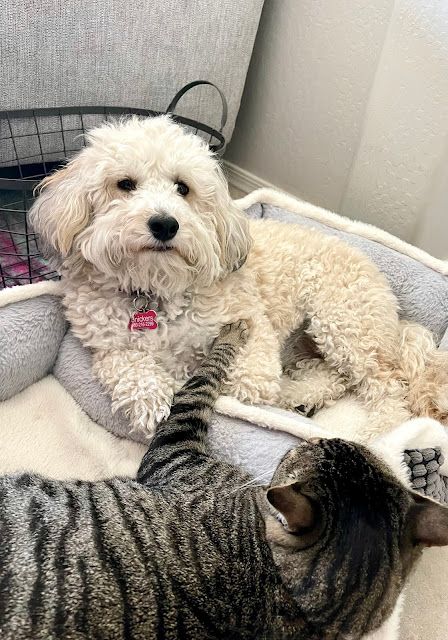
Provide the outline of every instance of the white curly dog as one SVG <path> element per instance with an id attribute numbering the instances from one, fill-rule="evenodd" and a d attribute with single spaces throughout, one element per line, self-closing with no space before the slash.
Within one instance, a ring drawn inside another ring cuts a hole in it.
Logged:
<path id="1" fill-rule="evenodd" d="M 445 419 L 448 407 L 448 369 L 446 356 L 436 350 L 431 334 L 420 326 L 399 320 L 397 302 L 385 278 L 361 252 L 317 231 L 272 221 L 249 220 L 232 201 L 218 162 L 205 143 L 164 116 L 106 124 L 88 133 L 88 145 L 62 169 L 44 180 L 31 213 L 31 222 L 57 258 L 64 285 L 66 314 L 75 335 L 93 351 L 94 373 L 112 396 L 114 409 L 122 408 L 134 427 L 153 435 L 157 423 L 168 416 L 174 391 L 191 374 L 224 325 L 244 317 L 249 323 L 250 337 L 230 372 L 226 392 L 248 403 L 274 404 L 306 413 L 332 404 L 348 390 L 357 394 L 369 409 L 370 419 L 363 436 L 366 441 L 415 415 Z M 281 352 L 287 343 L 289 354 L 282 366 Z"/>

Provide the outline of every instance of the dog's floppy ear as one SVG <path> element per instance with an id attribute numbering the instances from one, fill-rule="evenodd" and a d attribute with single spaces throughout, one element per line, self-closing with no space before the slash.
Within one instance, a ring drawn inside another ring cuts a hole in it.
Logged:
<path id="1" fill-rule="evenodd" d="M 222 245 L 223 257 L 223 261 L 225 266 L 229 272 L 235 271 L 242 267 L 247 259 L 249 251 L 252 245 L 252 241 L 249 232 L 249 228 L 248 221 L 245 215 L 241 212 L 231 203 L 224 221 L 224 229 Z"/>
<path id="2" fill-rule="evenodd" d="M 79 168 L 78 155 L 64 168 L 45 178 L 38 187 L 39 194 L 29 213 L 30 222 L 36 231 L 46 244 L 63 257 L 67 256 L 72 246 L 73 240 L 77 233 L 84 229 L 88 223 L 91 211 L 87 192 Z"/>
<path id="3" fill-rule="evenodd" d="M 242 211 L 235 206 L 229 194 L 227 184 L 220 167 L 217 165 L 218 181 L 218 188 L 215 196 L 216 200 L 215 204 L 216 208 L 215 215 L 218 237 L 221 248 L 221 263 L 225 270 L 229 273 L 242 267 L 246 261 L 252 244 L 252 240 L 249 231 L 248 219 Z"/>

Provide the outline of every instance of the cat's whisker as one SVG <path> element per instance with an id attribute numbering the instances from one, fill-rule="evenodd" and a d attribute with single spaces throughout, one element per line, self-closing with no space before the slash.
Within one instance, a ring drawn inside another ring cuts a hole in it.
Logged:
<path id="1" fill-rule="evenodd" d="M 256 486 L 263 486 L 263 484 L 255 484 L 257 481 L 268 476 L 272 476 L 274 472 L 274 470 L 269 470 L 265 472 L 256 477 L 252 478 L 251 480 L 244 484 L 229 492 L 228 495 L 230 495 L 238 491 L 248 487 L 251 485 Z"/>

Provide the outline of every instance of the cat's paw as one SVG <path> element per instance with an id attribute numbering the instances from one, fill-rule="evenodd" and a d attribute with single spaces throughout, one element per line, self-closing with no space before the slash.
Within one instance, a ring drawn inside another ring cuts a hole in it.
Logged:
<path id="1" fill-rule="evenodd" d="M 246 321 L 241 320 L 234 323 L 227 325 L 222 328 L 218 337 L 215 342 L 215 344 L 230 344 L 236 346 L 243 346 L 247 341 L 249 334 L 249 330 Z"/>

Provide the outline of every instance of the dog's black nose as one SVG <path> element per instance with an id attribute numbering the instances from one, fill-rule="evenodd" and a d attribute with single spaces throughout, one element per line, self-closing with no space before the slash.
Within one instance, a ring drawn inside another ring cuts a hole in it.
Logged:
<path id="1" fill-rule="evenodd" d="M 162 214 L 153 217 L 149 220 L 148 225 L 151 232 L 155 239 L 164 242 L 168 241 L 175 237 L 179 228 L 179 224 L 175 218 L 167 215 Z"/>

